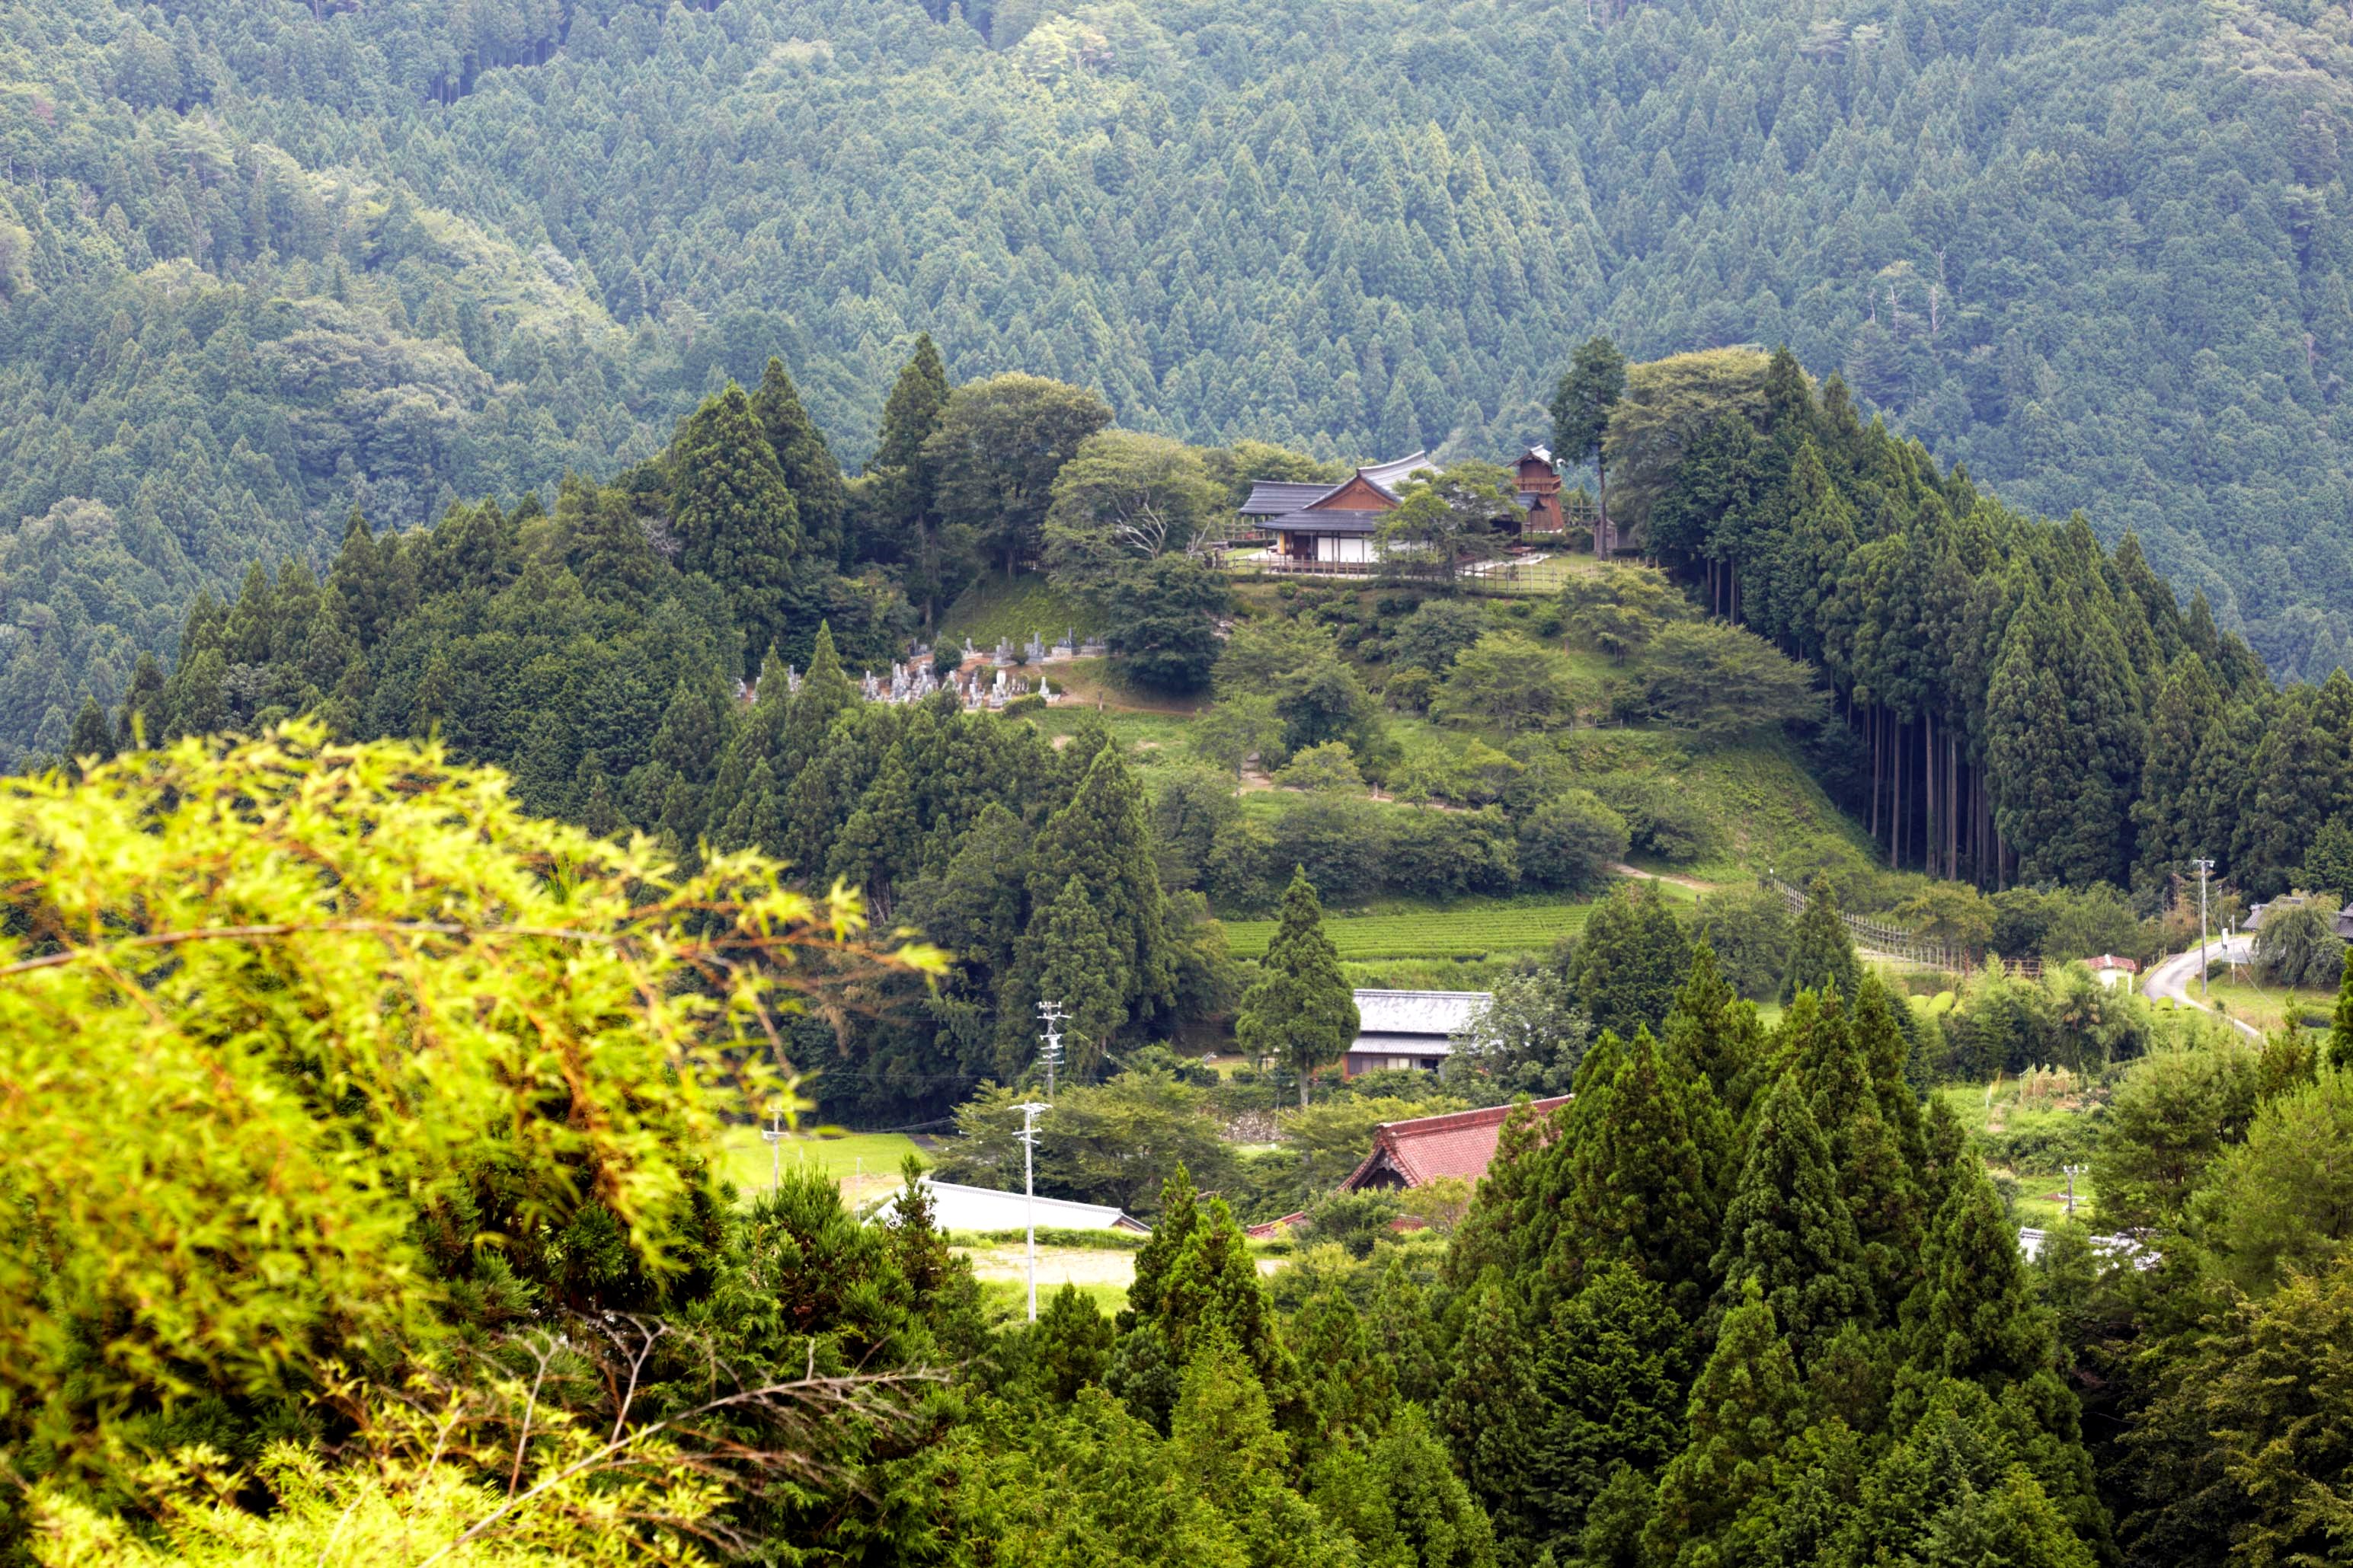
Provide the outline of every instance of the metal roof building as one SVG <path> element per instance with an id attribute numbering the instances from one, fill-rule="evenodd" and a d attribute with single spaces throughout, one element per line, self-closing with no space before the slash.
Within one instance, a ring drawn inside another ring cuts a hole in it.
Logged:
<path id="1" fill-rule="evenodd" d="M 1395 1068 L 1416 1068 L 1433 1071 L 1451 1052 L 1451 1038 L 1466 1030 L 1492 998 L 1490 993 L 1360 989 L 1353 994 L 1360 1016 L 1359 1032 L 1343 1060 L 1344 1075 L 1352 1077 L 1366 1071 Z"/>
<path id="2" fill-rule="evenodd" d="M 1117 1207 L 1043 1197 L 1026 1199 L 1023 1194 L 936 1182 L 926 1175 L 921 1183 L 933 1197 L 934 1225 L 938 1229 L 994 1232 L 1024 1229 L 1031 1221 L 1033 1201 L 1035 1224 L 1041 1228 L 1081 1230 L 1116 1230 L 1148 1234 L 1149 1228 Z M 885 1223 L 896 1222 L 895 1198 L 876 1215 Z"/>

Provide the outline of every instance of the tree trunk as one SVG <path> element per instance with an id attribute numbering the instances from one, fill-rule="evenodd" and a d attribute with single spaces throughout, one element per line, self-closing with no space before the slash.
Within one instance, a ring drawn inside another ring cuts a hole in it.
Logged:
<path id="1" fill-rule="evenodd" d="M 1876 708 L 1866 710 L 1865 724 L 1870 739 L 1872 760 L 1872 776 L 1869 815 L 1869 833 L 1876 844 L 1880 824 L 1879 813 L 1882 765 L 1880 716 Z"/>
<path id="2" fill-rule="evenodd" d="M 1298 1084 L 1300 1108 L 1303 1110 L 1309 1108 L 1309 1094 L 1311 1069 L 1303 1068 L 1299 1075 Z"/>
<path id="3" fill-rule="evenodd" d="M 1923 838 L 1924 869 L 1934 876 L 1937 861 L 1936 844 L 1941 823 L 1937 814 L 1937 781 L 1935 759 L 1936 754 L 1933 716 L 1924 713 L 1923 727 L 1924 752 L 1921 780 L 1925 812 Z"/>
<path id="4" fill-rule="evenodd" d="M 1894 716 L 1893 766 L 1893 785 L 1890 843 L 1890 868 L 1901 870 L 1903 840 L 1905 830 L 1905 801 L 1904 793 L 1905 773 L 1904 721 L 1899 712 Z"/>

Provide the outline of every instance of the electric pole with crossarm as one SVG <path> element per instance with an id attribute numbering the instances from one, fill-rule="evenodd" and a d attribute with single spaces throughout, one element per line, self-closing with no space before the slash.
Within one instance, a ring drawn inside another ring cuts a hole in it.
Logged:
<path id="1" fill-rule="evenodd" d="M 1028 1319 L 1034 1323 L 1037 1318 L 1037 1295 L 1034 1205 L 1034 1151 L 1038 1135 L 1036 1118 L 1051 1107 L 1032 1100 L 1017 1106 L 1025 1117 L 1024 1127 L 1018 1135 L 1025 1149 L 1025 1202 L 1028 1235 Z"/>
<path id="2" fill-rule="evenodd" d="M 2207 971 L 2208 967 L 2208 878 L 2215 863 L 2211 858 L 2200 858 L 2192 862 L 2200 879 L 2200 985 L 2201 1002 L 2208 998 Z"/>

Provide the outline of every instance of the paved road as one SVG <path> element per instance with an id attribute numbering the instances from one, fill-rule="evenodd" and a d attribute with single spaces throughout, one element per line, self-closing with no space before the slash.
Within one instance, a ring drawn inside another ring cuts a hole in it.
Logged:
<path id="1" fill-rule="evenodd" d="M 2194 949 L 2163 962 L 2150 972 L 2144 989 L 2151 998 L 2172 998 L 2177 1004 L 2207 1011 L 2195 996 L 2194 987 L 2199 969 L 2199 950 Z M 2251 960 L 2254 938 L 2242 934 L 2210 941 L 2206 949 L 2211 960 L 2227 957 L 2233 962 L 2243 963 Z M 2261 1039 L 2261 1032 L 2239 1018 L 2232 1017 L 2227 1021 L 2250 1038 Z"/>

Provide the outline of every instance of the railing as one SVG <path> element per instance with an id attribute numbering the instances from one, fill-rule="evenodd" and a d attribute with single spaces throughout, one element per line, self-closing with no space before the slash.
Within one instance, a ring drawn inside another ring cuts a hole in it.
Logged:
<path id="1" fill-rule="evenodd" d="M 1840 918 L 1858 950 L 1872 956 L 1956 974 L 1968 973 L 1979 966 L 1980 956 L 1964 948 L 1926 940 L 1917 933 L 1887 922 L 1841 912 Z M 1778 880 L 1770 880 L 1765 885 L 1781 897 L 1792 916 L 1802 913 L 1807 900 L 1803 891 Z M 2039 960 L 2008 961 L 2005 965 L 2013 974 L 2040 975 Z"/>
<path id="2" fill-rule="evenodd" d="M 1405 582 L 1433 582 L 1440 574 L 1436 565 L 1411 560 L 1338 561 L 1305 560 L 1271 553 L 1225 556 L 1220 564 L 1238 575 L 1311 576 L 1367 578 L 1389 574 Z M 1555 555 L 1537 555 L 1462 563 L 1456 573 L 1455 586 L 1465 591 L 1517 595 L 1543 595 L 1559 591 L 1570 569 L 1564 558 Z"/>

